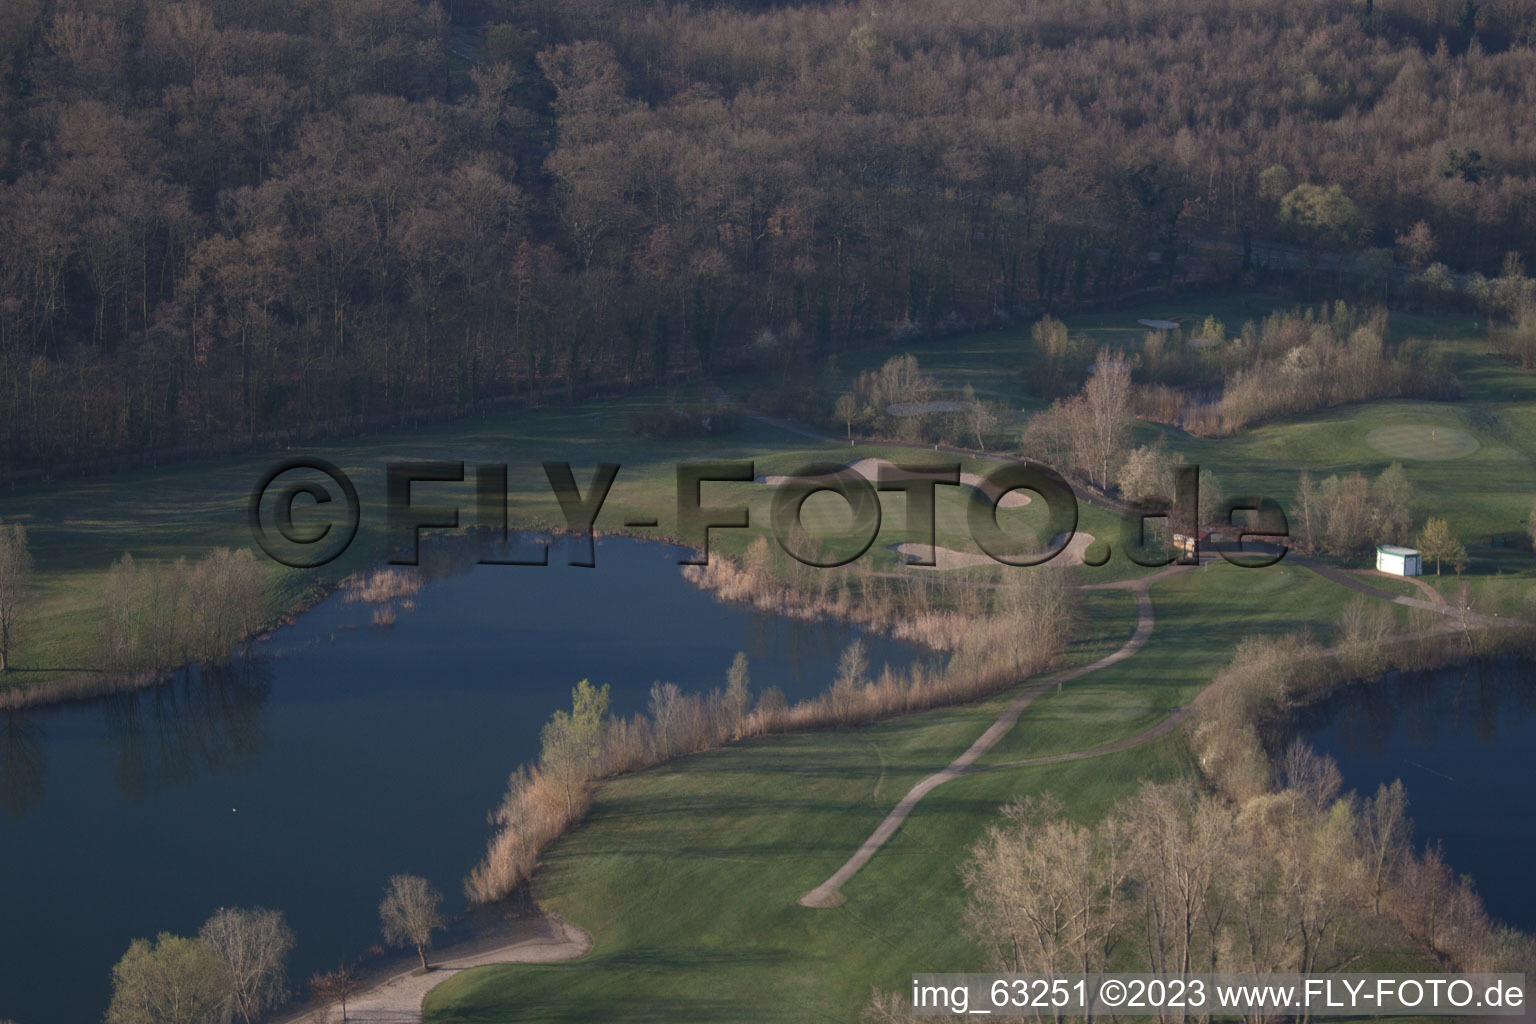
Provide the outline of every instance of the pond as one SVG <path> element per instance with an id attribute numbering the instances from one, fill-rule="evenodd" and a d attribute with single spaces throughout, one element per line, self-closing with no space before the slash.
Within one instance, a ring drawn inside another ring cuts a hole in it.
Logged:
<path id="1" fill-rule="evenodd" d="M 1491 916 L 1523 930 L 1536 932 L 1536 889 L 1530 883 L 1528 867 L 1536 853 L 1536 821 L 1529 812 L 1536 775 L 1536 669 L 1528 662 L 1498 659 L 1455 670 L 1391 675 L 1379 683 L 1349 686 L 1328 700 L 1305 710 L 1297 722 L 1299 736 L 1338 761 L 1346 786 L 1368 797 L 1380 785 L 1401 778 L 1407 791 L 1417 847 L 1439 840 L 1451 868 L 1473 878 Z"/>
<path id="2" fill-rule="evenodd" d="M 499 800 L 511 769 L 536 756 L 540 728 L 581 677 L 612 685 L 615 713 L 641 711 L 653 680 L 672 681 L 688 692 L 721 687 L 736 651 L 748 653 L 754 692 L 776 685 L 793 701 L 825 689 L 842 650 L 860 631 L 838 624 L 797 622 L 718 603 L 681 577 L 678 548 L 617 538 L 599 540 L 594 570 L 567 566 L 557 546 L 547 568 L 455 565 L 439 572 L 390 626 L 373 625 L 374 606 L 330 597 L 226 667 L 187 671 L 165 685 L 137 693 L 0 715 L 0 942 L 0 1018 L 27 1024 L 99 1021 L 110 997 L 110 970 L 133 937 L 192 933 L 220 906 L 268 906 L 284 911 L 299 940 L 289 968 L 294 983 L 378 943 L 377 906 L 388 875 L 405 872 L 427 876 L 445 893 L 450 911 L 462 907 L 461 882 L 485 847 L 487 813 Z M 882 637 L 867 637 L 871 664 L 905 665 L 923 652 Z"/>

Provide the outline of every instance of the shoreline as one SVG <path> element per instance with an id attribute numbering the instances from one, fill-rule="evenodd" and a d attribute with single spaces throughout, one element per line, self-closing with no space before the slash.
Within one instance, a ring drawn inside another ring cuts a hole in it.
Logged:
<path id="1" fill-rule="evenodd" d="M 166 669 L 146 669 L 127 674 L 115 674 L 106 669 L 34 669 L 12 668 L 8 674 L 37 673 L 70 673 L 62 678 L 39 682 L 0 686 L 0 711 L 37 710 L 105 697 L 150 690 L 169 682 L 177 675 L 197 666 L 223 662 L 184 662 Z M 226 661 L 233 660 L 237 652 L 248 653 L 252 646 L 270 639 L 281 630 L 295 624 L 298 618 L 344 590 L 349 579 L 388 568 L 417 569 L 417 566 L 393 566 L 375 558 L 338 579 L 315 580 L 305 596 L 294 603 L 276 610 L 273 620 L 241 641 Z M 593 529 L 594 540 L 609 536 L 687 547 L 670 536 L 644 535 L 620 528 L 611 530 Z M 568 527 L 541 524 L 527 527 L 509 527 L 509 532 L 530 533 L 553 539 L 575 535 Z"/>
<path id="2" fill-rule="evenodd" d="M 15 668 L 11 671 L 53 671 L 74 673 L 67 678 L 0 689 L 0 711 L 38 710 L 106 697 L 154 689 L 171 681 L 179 674 L 197 666 L 224 663 L 204 661 L 183 663 L 166 669 L 147 669 L 125 675 L 115 674 L 105 669 L 24 670 Z M 239 642 L 236 650 L 247 655 L 253 645 L 268 640 L 280 630 L 294 624 L 299 617 L 340 592 L 346 584 L 344 579 L 333 581 L 318 581 L 303 599 L 278 611 L 273 621 Z M 233 651 L 224 661 L 233 661 L 237 653 Z"/>

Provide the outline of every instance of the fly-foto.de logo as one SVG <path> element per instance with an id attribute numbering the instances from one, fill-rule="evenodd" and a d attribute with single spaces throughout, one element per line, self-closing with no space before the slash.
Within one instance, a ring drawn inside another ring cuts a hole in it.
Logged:
<path id="1" fill-rule="evenodd" d="M 675 469 L 676 499 L 670 539 L 692 550 L 680 564 L 708 565 L 712 530 L 752 529 L 752 508 L 742 484 L 772 488 L 767 529 L 783 550 L 802 565 L 818 568 L 842 567 L 862 557 L 874 545 L 886 514 L 880 494 L 900 495 L 905 507 L 902 523 L 908 543 L 929 555 L 912 555 L 909 565 L 935 566 L 940 487 L 963 489 L 965 532 L 978 549 L 999 565 L 1023 567 L 1045 564 L 1071 548 L 1079 523 L 1079 498 L 1067 480 L 1048 466 L 1023 460 L 1002 462 L 983 475 L 963 473 L 959 463 L 875 464 L 872 474 L 850 465 L 815 463 L 781 476 L 759 477 L 753 460 L 680 462 Z M 1145 567 L 1199 564 L 1203 548 L 1242 568 L 1264 568 L 1284 558 L 1290 526 L 1279 503 L 1261 494 L 1225 498 L 1213 524 L 1200 522 L 1199 466 L 1181 466 L 1175 473 L 1175 495 L 1146 509 L 1120 508 L 1119 547 L 1128 560 Z M 294 568 L 322 567 L 344 553 L 358 534 L 363 512 L 358 490 L 346 473 L 325 459 L 297 457 L 275 465 L 258 479 L 248 499 L 248 520 L 256 544 L 274 560 Z M 505 540 L 511 531 L 507 463 L 467 465 L 464 461 L 415 460 L 387 463 L 383 468 L 384 531 L 392 565 L 418 565 L 422 532 L 475 529 Z M 567 530 L 586 543 L 573 546 L 567 564 L 595 568 L 593 531 L 623 467 L 617 463 L 600 463 L 583 486 L 569 462 L 540 463 Z M 846 503 L 849 525 L 834 536 L 815 536 L 805 525 L 806 502 L 824 492 Z M 1028 531 L 1011 531 L 998 515 L 1024 493 L 1045 509 Z M 445 502 L 433 485 L 473 484 L 473 501 Z M 1109 562 L 1113 545 L 1101 540 L 1081 557 L 1082 564 L 1097 568 Z M 635 533 L 661 528 L 659 516 L 628 516 L 621 526 Z M 539 558 L 523 560 L 486 555 L 481 564 L 547 566 L 547 547 Z"/>

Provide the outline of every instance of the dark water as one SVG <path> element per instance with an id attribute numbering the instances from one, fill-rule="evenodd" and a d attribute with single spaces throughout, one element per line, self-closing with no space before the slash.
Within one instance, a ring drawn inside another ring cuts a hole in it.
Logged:
<path id="1" fill-rule="evenodd" d="M 843 626 L 798 623 L 719 604 L 680 578 L 677 549 L 610 538 L 598 544 L 596 569 L 569 568 L 557 549 L 548 568 L 483 566 L 432 581 L 389 629 L 372 626 L 372 606 L 328 599 L 233 666 L 191 672 L 155 690 L 47 709 L 0 714 L 0 983 L 0 1018 L 27 1024 L 99 1021 L 109 998 L 110 970 L 132 938 L 164 931 L 190 935 L 219 906 L 268 906 L 283 910 L 299 939 L 289 971 L 295 981 L 377 943 L 377 904 L 388 876 L 402 871 L 427 876 L 447 895 L 449 910 L 462 906 L 461 881 L 485 847 L 487 811 L 498 802 L 510 769 L 536 755 L 539 728 L 581 677 L 612 685 L 615 712 L 641 710 L 652 680 L 671 680 L 687 691 L 721 686 L 736 651 L 749 653 L 754 691 L 777 685 L 793 700 L 826 688 L 841 650 L 858 633 Z M 917 655 L 911 647 L 873 637 L 870 662 L 904 664 Z"/>
<path id="2" fill-rule="evenodd" d="M 1375 684 L 1353 686 L 1307 711 L 1299 722 L 1300 736 L 1338 761 L 1347 787 L 1369 796 L 1380 784 L 1401 778 L 1407 791 L 1418 846 L 1439 840 L 1453 870 L 1472 876 L 1492 916 L 1527 931 L 1536 931 L 1536 887 L 1531 886 L 1529 868 L 1536 856 L 1536 821 L 1531 812 L 1536 781 L 1536 667 L 1529 662 L 1497 661 L 1454 670 L 1397 675 Z"/>

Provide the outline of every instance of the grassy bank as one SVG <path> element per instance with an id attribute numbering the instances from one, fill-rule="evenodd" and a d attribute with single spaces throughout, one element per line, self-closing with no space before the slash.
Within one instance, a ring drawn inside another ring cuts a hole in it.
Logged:
<path id="1" fill-rule="evenodd" d="M 550 849 L 533 888 L 543 904 L 592 930 L 597 944 L 588 959 L 558 968 L 487 967 L 451 980 L 428 997 L 431 1024 L 525 1020 L 854 1020 L 872 988 L 903 989 L 913 971 L 975 971 L 983 965 L 960 920 L 965 899 L 957 870 L 1002 803 L 1046 791 L 1062 797 L 1073 817 L 1090 822 L 1142 782 L 1192 774 L 1183 738 L 1176 733 L 1133 749 L 1071 763 L 1002 769 L 965 776 L 932 792 L 890 841 L 843 890 L 847 902 L 831 910 L 809 910 L 794 903 L 853 851 L 912 784 L 946 764 L 990 723 L 1018 688 L 985 702 L 898 718 L 863 730 L 780 736 L 705 754 L 607 784 L 599 791 L 587 822 Z M 1153 588 L 1157 626 L 1149 643 L 1133 657 L 1038 698 L 981 764 L 1082 749 L 1137 734 L 1189 700 L 1227 663 L 1238 637 L 1328 623 L 1351 593 L 1301 570 L 1252 571 L 1214 565 L 1160 581 Z M 1067 655 L 1066 664 L 1085 664 L 1124 642 L 1136 619 L 1129 594 L 1105 590 L 1086 594 L 1092 625 Z"/>
<path id="2" fill-rule="evenodd" d="M 979 958 L 960 925 L 962 898 L 957 868 L 999 804 L 1028 791 L 1071 793 L 1075 809 L 1088 820 L 1147 778 L 1167 778 L 1186 769 L 1177 739 L 1114 757 L 1019 775 L 984 773 L 957 781 L 919 810 L 875 860 L 846 887 L 847 903 L 830 911 L 798 907 L 795 898 L 824 879 L 869 832 L 911 784 L 940 767 L 977 734 L 1005 702 L 1001 699 L 897 719 L 864 731 L 803 733 L 716 751 L 614 782 L 600 792 L 587 823 L 554 849 L 538 879 L 536 893 L 547 906 L 589 928 L 596 942 L 594 953 L 580 962 L 548 968 L 485 968 L 455 978 L 432 993 L 427 1002 L 428 1021 L 722 1021 L 851 1019 L 874 987 L 901 988 L 911 970 L 947 970 Z"/>

